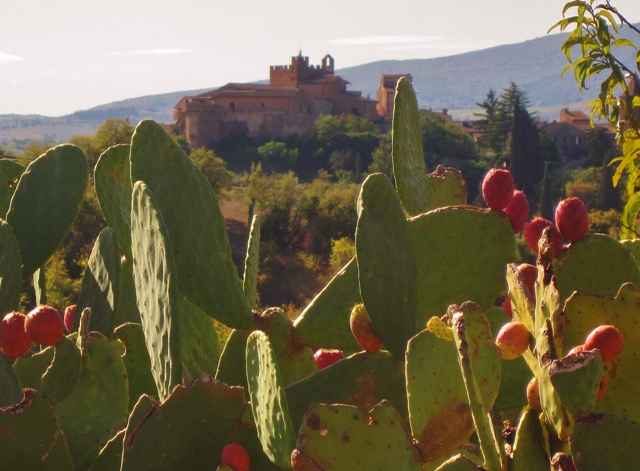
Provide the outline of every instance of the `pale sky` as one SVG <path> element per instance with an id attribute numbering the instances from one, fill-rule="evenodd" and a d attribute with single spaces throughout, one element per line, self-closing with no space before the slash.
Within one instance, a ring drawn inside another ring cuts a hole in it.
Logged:
<path id="1" fill-rule="evenodd" d="M 0 114 L 12 113 L 57 116 L 123 99 L 168 92 L 217 87 L 229 82 L 243 82 L 267 79 L 270 65 L 286 65 L 299 49 L 316 65 L 327 52 L 334 57 L 337 69 L 379 60 L 428 58 L 451 55 L 504 44 L 516 43 L 546 35 L 548 28 L 561 18 L 564 1 L 554 0 L 282 0 L 275 1 L 261 0 L 0 0 Z M 613 4 L 631 21 L 640 22 L 640 0 L 614 0 Z"/>

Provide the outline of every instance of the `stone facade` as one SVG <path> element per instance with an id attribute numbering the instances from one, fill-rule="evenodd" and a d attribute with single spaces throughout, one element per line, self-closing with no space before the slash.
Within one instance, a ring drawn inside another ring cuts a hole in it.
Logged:
<path id="1" fill-rule="evenodd" d="M 184 96 L 174 108 L 174 119 L 176 126 L 186 138 L 192 148 L 210 147 L 220 139 L 242 133 L 255 137 L 279 137 L 310 132 L 317 118 L 325 114 L 356 114 L 377 123 L 383 118 L 376 109 L 377 101 L 362 97 L 361 92 L 347 90 L 348 82 L 334 73 L 334 60 L 329 54 L 323 58 L 321 65 L 309 65 L 309 59 L 301 54 L 291 58 L 291 65 L 271 66 L 269 84 L 244 84 L 230 83 L 218 89 L 195 96 Z"/>

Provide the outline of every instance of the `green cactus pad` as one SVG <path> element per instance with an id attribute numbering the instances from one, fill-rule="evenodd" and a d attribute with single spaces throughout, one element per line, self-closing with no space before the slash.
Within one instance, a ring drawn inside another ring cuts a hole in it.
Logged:
<path id="1" fill-rule="evenodd" d="M 310 469 L 302 465 L 310 460 L 323 467 L 317 469 L 330 469 L 334 471 L 356 471 L 421 470 L 420 455 L 412 443 L 412 439 L 400 416 L 387 401 L 382 401 L 366 414 L 353 406 L 338 404 L 314 404 L 306 413 L 298 436 L 293 469 Z"/>
<path id="2" fill-rule="evenodd" d="M 395 95 L 392 131 L 392 142 L 393 170 L 399 196 L 403 206 L 410 215 L 417 215 L 428 210 L 429 182 L 427 178 L 427 171 L 423 151 L 421 127 L 419 121 L 419 112 L 415 93 L 410 81 L 406 78 L 401 78 L 398 82 Z"/>
<path id="3" fill-rule="evenodd" d="M 273 463 L 285 469 L 290 468 L 290 456 L 295 444 L 295 434 L 288 408 L 283 382 L 275 352 L 267 335 L 257 330 L 251 334 L 247 340 L 246 363 L 248 385 L 254 420 L 256 424 L 258 437 L 263 445 L 263 450 Z"/>
<path id="4" fill-rule="evenodd" d="M 22 286 L 21 269 L 21 259 L 19 246 L 12 229 L 10 225 L 4 221 L 0 219 L 0 308 L 3 315 L 18 308 L 20 294 Z"/>
<path id="5" fill-rule="evenodd" d="M 96 164 L 94 172 L 94 182 L 96 194 L 103 216 L 108 225 L 116 231 L 119 244 L 126 257 L 131 260 L 131 225 L 130 220 L 131 206 L 132 184 L 130 177 L 130 166 L 129 161 L 130 145 L 122 144 L 111 147 L 101 154 Z"/>
<path id="6" fill-rule="evenodd" d="M 20 381 L 23 388 L 28 388 L 41 390 L 41 385 L 42 377 L 45 373 L 53 360 L 54 354 L 54 347 L 49 347 L 29 357 L 21 357 L 16 360 L 13 366 L 13 369 Z"/>
<path id="7" fill-rule="evenodd" d="M 503 448 L 497 437 L 491 418 L 490 413 L 498 394 L 501 376 L 501 360 L 491 334 L 490 324 L 479 305 L 467 301 L 462 306 L 452 309 L 452 325 L 459 363 L 462 373 L 477 434 L 484 457 L 484 466 L 490 471 L 498 471 L 506 468 L 506 459 Z"/>
<path id="8" fill-rule="evenodd" d="M 563 406 L 570 414 L 575 415 L 581 412 L 592 411 L 596 402 L 599 387 L 604 373 L 602 360 L 600 354 L 594 351 L 585 351 L 573 356 L 553 361 L 550 366 L 549 371 L 551 382 Z"/>
<path id="9" fill-rule="evenodd" d="M 114 471 L 120 469 L 123 451 L 123 442 L 125 433 L 125 429 L 123 429 L 107 442 L 100 451 L 98 455 L 94 460 L 88 471 Z"/>
<path id="10" fill-rule="evenodd" d="M 458 371 L 458 359 L 455 342 L 441 339 L 429 331 L 423 331 L 409 341 L 406 357 L 406 386 L 408 402 L 409 420 L 413 436 L 416 440 L 424 461 L 428 462 L 449 454 L 465 442 L 474 431 L 474 426 L 465 386 L 461 375 Z"/>
<path id="11" fill-rule="evenodd" d="M 116 308 L 121 265 L 120 258 L 120 249 L 115 230 L 108 226 L 100 232 L 95 242 L 84 272 L 81 289 L 77 305 L 77 313 L 88 307 L 93 311 L 90 319 L 89 330 L 99 332 L 106 336 L 110 336 L 113 330 L 115 321 L 114 312 Z M 75 316 L 74 323 L 74 332 L 79 327 L 80 316 Z"/>
<path id="12" fill-rule="evenodd" d="M 82 371 L 82 363 L 81 354 L 75 342 L 64 336 L 60 343 L 53 347 L 54 353 L 53 359 L 46 372 L 42 375 L 41 386 L 42 393 L 55 405 L 63 401 L 73 390 L 79 382 Z"/>
<path id="13" fill-rule="evenodd" d="M 82 357 L 82 374 L 77 385 L 65 399 L 55 406 L 56 413 L 64 430 L 76 470 L 86 470 L 109 439 L 114 436 L 127 419 L 129 395 L 128 391 L 127 372 L 121 357 L 106 338 L 97 332 L 91 332 L 86 339 L 86 352 Z"/>
<path id="14" fill-rule="evenodd" d="M 33 389 L 25 389 L 23 397 L 19 403 L 0 409 L 0 459 L 3 471 L 77 471 L 72 462 L 63 432 L 50 402 Z"/>
<path id="15" fill-rule="evenodd" d="M 495 406 L 498 410 L 502 411 L 515 408 L 522 409 L 527 403 L 525 391 L 530 380 L 531 380 L 532 374 L 524 358 L 522 357 L 512 360 L 501 360 L 501 379 L 499 392 L 495 402 Z M 503 308 L 494 307 L 485 312 L 485 314 L 490 323 L 493 338 L 495 338 L 503 325 L 510 321 Z"/>
<path id="16" fill-rule="evenodd" d="M 640 383 L 637 379 L 638 369 L 638 360 L 640 356 L 640 336 L 638 306 L 640 302 L 640 289 L 631 284 L 624 284 L 614 298 L 591 295 L 575 294 L 566 301 L 564 310 L 567 322 L 564 328 L 564 338 L 567 348 L 583 344 L 588 334 L 599 325 L 614 325 L 624 337 L 624 348 L 621 354 L 610 363 L 605 363 L 605 374 L 607 378 L 607 387 L 605 397 L 596 403 L 594 411 L 607 413 L 640 422 L 640 408 L 636 406 L 640 393 Z"/>
<path id="17" fill-rule="evenodd" d="M 356 248 L 361 296 L 374 328 L 389 351 L 397 358 L 403 358 L 408 340 L 415 334 L 416 326 L 417 293 L 416 288 L 416 263 L 414 258 L 408 226 L 403 209 L 390 181 L 384 174 L 370 174 L 362 185 L 358 201 L 359 216 L 356 231 Z"/>
<path id="18" fill-rule="evenodd" d="M 137 298 L 135 288 L 135 283 L 133 277 L 132 265 L 129 259 L 122 257 L 119 281 L 118 294 L 116 298 L 116 306 L 114 314 L 115 320 L 113 325 L 118 326 L 128 322 L 141 324 L 141 319 L 137 304 Z"/>
<path id="19" fill-rule="evenodd" d="M 314 403 L 341 403 L 358 407 L 364 415 L 379 402 L 384 399 L 388 400 L 402 417 L 404 421 L 408 423 L 407 393 L 405 387 L 405 372 L 404 361 L 397 360 L 389 352 L 381 351 L 375 354 L 360 352 L 319 371 L 305 379 L 290 385 L 286 389 L 289 410 L 294 426 L 298 428 L 307 409 Z"/>
<path id="20" fill-rule="evenodd" d="M 640 434 L 640 423 L 626 419 L 606 414 L 586 414 L 577 420 L 573 431 L 571 443 L 571 451 L 576 467 L 581 471 L 622 470 L 628 470 L 637 469 L 640 461 L 640 449 L 637 445 Z"/>
<path id="21" fill-rule="evenodd" d="M 136 182 L 133 189 L 131 218 L 132 236 L 133 271 L 137 297 L 137 303 L 140 313 L 153 373 L 161 402 L 167 398 L 173 387 L 181 381 L 181 363 L 179 360 L 179 337 L 175 335 L 172 316 L 177 314 L 179 307 L 179 293 L 173 254 L 172 244 L 154 198 L 147 186 L 142 182 Z"/>
<path id="22" fill-rule="evenodd" d="M 257 215 L 254 215 L 252 220 L 245 261 L 243 284 L 243 289 L 248 306 L 252 309 L 255 307 L 257 295 L 257 284 L 259 264 L 260 227 L 260 223 Z"/>
<path id="23" fill-rule="evenodd" d="M 10 202 L 20 177 L 24 171 L 24 167 L 13 160 L 9 159 L 0 159 L 0 218 L 4 219 L 10 204 Z"/>
<path id="24" fill-rule="evenodd" d="M 21 177 L 16 188 L 6 217 L 7 221 L 12 227 L 19 245 L 22 258 L 22 279 L 26 279 L 42 266 L 57 249 L 71 228 L 78 214 L 87 188 L 88 176 L 87 160 L 83 152 L 76 146 L 65 144 L 50 149 L 43 155 L 31 162 Z"/>
<path id="25" fill-rule="evenodd" d="M 362 302 L 359 291 L 358 272 L 358 264 L 354 257 L 348 264 L 344 266 L 325 287 L 307 306 L 294 322 L 294 327 L 302 343 L 309 346 L 336 349 L 348 352 L 355 352 L 361 349 L 350 330 L 349 321 L 351 310 L 355 304 Z"/>
<path id="26" fill-rule="evenodd" d="M 410 234 L 417 267 L 418 308 L 417 325 L 419 329 L 423 329 L 428 319 L 434 316 L 443 316 L 450 304 L 460 304 L 466 301 L 476 302 L 483 309 L 489 309 L 504 289 L 505 264 L 515 260 L 515 240 L 509 220 L 504 214 L 493 211 L 482 210 L 472 207 L 465 206 L 443 208 L 409 219 Z"/>
<path id="27" fill-rule="evenodd" d="M 161 406 L 156 406 L 143 396 L 134 411 L 128 425 L 124 442 L 124 450 L 121 471 L 168 470 L 214 470 L 219 463 L 222 448 L 227 444 L 235 441 L 240 431 L 242 414 L 247 406 L 242 389 L 228 386 L 215 380 L 207 374 L 203 374 L 188 386 L 179 385 Z"/>
<path id="28" fill-rule="evenodd" d="M 199 308 L 179 294 L 179 305 L 180 313 L 174 320 L 175 335 L 177 335 L 180 343 L 179 349 L 182 366 L 183 382 L 189 382 L 202 373 L 208 373 L 212 376 L 215 375 L 220 356 L 221 348 L 217 332 L 212 318 L 208 316 Z"/>
<path id="29" fill-rule="evenodd" d="M 45 266 L 39 268 L 34 272 L 33 279 L 33 284 L 35 295 L 35 301 L 37 305 L 47 304 L 46 276 L 45 271 Z"/>
<path id="30" fill-rule="evenodd" d="M 248 389 L 246 371 L 246 342 L 250 332 L 249 330 L 233 330 L 227 339 L 224 348 L 220 357 L 216 372 L 216 379 L 225 383 L 231 386 L 242 386 L 248 395 Z"/>
<path id="31" fill-rule="evenodd" d="M 442 207 L 456 205 L 463 205 L 467 204 L 467 185 L 460 171 L 454 168 L 445 167 L 438 165 L 437 169 L 433 172 L 428 174 L 428 203 L 427 212 Z"/>
<path id="32" fill-rule="evenodd" d="M 130 160 L 132 181 L 143 180 L 153 193 L 176 251 L 174 255 L 177 272 L 180 281 L 179 288 L 184 295 L 207 313 L 230 327 L 241 329 L 248 328 L 252 320 L 251 311 L 246 301 L 236 268 L 233 262 L 224 220 L 215 195 L 208 181 L 161 126 L 153 121 L 143 120 L 137 127 L 132 139 Z"/>
<path id="33" fill-rule="evenodd" d="M 626 282 L 634 283 L 636 286 L 640 286 L 640 266 L 629 249 L 617 240 L 603 234 L 593 234 L 573 243 L 569 248 L 565 249 L 554 265 L 555 273 L 557 280 L 557 287 L 561 294 L 563 302 L 576 291 L 585 294 L 596 294 L 604 296 L 615 296 L 620 286 Z"/>
<path id="34" fill-rule="evenodd" d="M 640 264 L 640 239 L 628 239 L 620 241 L 622 245 L 630 251 L 638 263 Z"/>
<path id="35" fill-rule="evenodd" d="M 561 441 L 566 442 L 569 438 L 573 424 L 573 420 L 571 416 L 563 406 L 557 393 L 554 388 L 549 375 L 549 367 L 553 361 L 558 358 L 553 337 L 553 331 L 550 319 L 544 319 L 544 325 L 538 333 L 535 347 L 536 355 L 536 365 L 534 370 L 539 386 L 540 401 L 545 417 L 546 421 L 550 428 L 554 430 Z"/>
<path id="36" fill-rule="evenodd" d="M 13 369 L 11 360 L 2 354 L 0 354 L 0 408 L 6 407 L 17 403 L 22 400 L 22 388 L 19 380 Z"/>
<path id="37" fill-rule="evenodd" d="M 544 437 L 538 413 L 532 409 L 526 408 L 523 412 L 518 425 L 513 450 L 513 459 L 511 463 L 510 471 L 549 471 L 550 467 L 550 459 L 547 453 L 544 443 Z"/>
<path id="38" fill-rule="evenodd" d="M 144 333 L 141 324 L 127 323 L 116 328 L 113 334 L 113 338 L 121 341 L 125 348 L 125 352 L 122 358 L 127 371 L 127 376 L 129 395 L 129 411 L 131 411 L 137 402 L 141 395 L 146 394 L 152 396 L 157 396 L 157 388 L 151 372 L 151 363 L 145 341 Z"/>
<path id="39" fill-rule="evenodd" d="M 465 456 L 461 454 L 459 454 L 446 461 L 440 466 L 435 471 L 482 471 L 485 469 L 477 465 Z"/>

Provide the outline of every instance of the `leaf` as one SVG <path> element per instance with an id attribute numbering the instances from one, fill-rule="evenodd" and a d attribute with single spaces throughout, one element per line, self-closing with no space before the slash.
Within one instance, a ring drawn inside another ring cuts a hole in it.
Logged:
<path id="1" fill-rule="evenodd" d="M 635 222 L 640 211 L 640 193 L 634 193 L 629 199 L 625 205 L 621 219 L 620 240 L 635 238 L 635 233 L 633 230 Z"/>

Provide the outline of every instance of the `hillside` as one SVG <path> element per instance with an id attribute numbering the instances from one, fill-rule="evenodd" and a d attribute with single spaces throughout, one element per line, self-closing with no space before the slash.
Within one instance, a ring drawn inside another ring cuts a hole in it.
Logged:
<path id="1" fill-rule="evenodd" d="M 420 106 L 437 110 L 447 108 L 455 118 L 471 117 L 479 102 L 483 101 L 490 88 L 500 91 L 512 82 L 528 93 L 531 105 L 541 119 L 556 119 L 562 107 L 582 108 L 597 95 L 596 86 L 581 96 L 571 73 L 561 79 L 560 75 L 567 62 L 560 48 L 567 34 L 555 34 L 519 43 L 500 46 L 447 57 L 397 61 L 380 61 L 337 70 L 336 73 L 351 82 L 350 87 L 374 98 L 382 73 L 411 73 Z M 135 124 L 142 119 L 150 118 L 163 123 L 171 122 L 173 118 L 173 106 L 185 95 L 194 95 L 217 87 L 213 86 L 207 89 L 181 91 L 129 99 L 107 104 L 55 118 L 35 115 L 0 115 L 0 144 L 15 140 L 49 139 L 58 142 L 77 134 L 92 134 L 105 119 L 112 117 L 128 117 Z M 634 54 L 630 47 L 622 57 L 626 63 L 633 63 Z"/>

